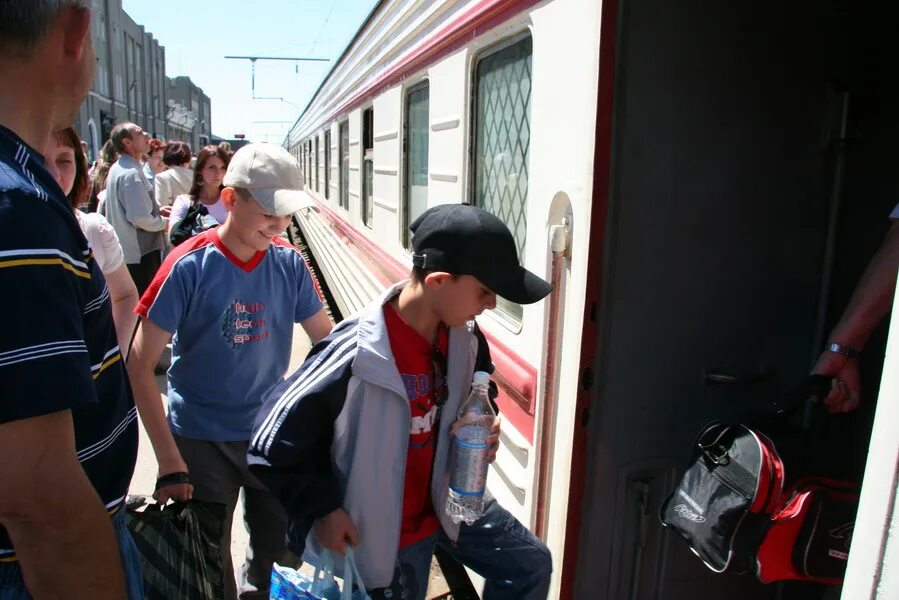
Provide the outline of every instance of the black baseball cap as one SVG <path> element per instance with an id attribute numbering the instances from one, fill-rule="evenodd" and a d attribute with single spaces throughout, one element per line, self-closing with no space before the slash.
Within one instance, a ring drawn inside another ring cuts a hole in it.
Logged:
<path id="1" fill-rule="evenodd" d="M 413 255 L 413 265 L 428 271 L 442 271 L 457 275 L 470 275 L 475 277 L 499 296 L 519 304 L 528 304 L 536 302 L 545 297 L 553 289 L 550 284 L 521 266 L 518 259 L 515 240 L 507 227 L 499 218 L 480 208 L 465 204 L 444 204 L 429 209 L 411 223 Z"/>

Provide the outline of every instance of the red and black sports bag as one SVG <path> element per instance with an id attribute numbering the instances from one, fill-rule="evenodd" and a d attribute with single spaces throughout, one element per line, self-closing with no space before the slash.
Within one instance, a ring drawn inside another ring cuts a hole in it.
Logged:
<path id="1" fill-rule="evenodd" d="M 741 424 L 714 423 L 705 427 L 696 440 L 688 466 L 678 485 L 662 505 L 660 515 L 662 523 L 676 532 L 711 570 L 718 572 L 754 572 L 761 581 L 800 580 L 832 584 L 841 583 L 845 571 L 859 494 L 858 484 L 822 478 L 803 478 L 784 493 L 785 467 L 773 442 L 757 428 Z M 824 396 L 830 387 L 830 379 L 811 375 L 792 395 L 797 397 Z M 778 410 L 778 419 L 791 412 L 798 404 Z"/>
<path id="2" fill-rule="evenodd" d="M 773 516 L 767 532 L 757 552 L 756 575 L 764 583 L 785 580 L 798 580 L 834 584 L 841 583 L 845 572 L 859 499 L 859 485 L 852 483 L 823 478 L 806 478 L 796 483 L 787 495 L 782 507 Z"/>

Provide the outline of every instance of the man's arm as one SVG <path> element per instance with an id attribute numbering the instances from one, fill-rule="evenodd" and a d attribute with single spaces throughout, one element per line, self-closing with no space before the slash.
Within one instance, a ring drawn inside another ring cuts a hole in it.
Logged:
<path id="1" fill-rule="evenodd" d="M 321 309 L 312 316 L 304 320 L 300 323 L 306 333 L 309 337 L 313 345 L 328 335 L 332 329 L 333 325 L 325 310 Z"/>
<path id="2" fill-rule="evenodd" d="M 148 319 L 142 318 L 133 342 L 127 363 L 127 367 L 137 409 L 151 442 L 158 464 L 158 477 L 177 472 L 188 472 L 187 466 L 179 451 L 169 428 L 161 396 L 154 377 L 154 369 L 165 347 L 172 335 Z M 164 503 L 170 497 L 180 500 L 190 499 L 193 489 L 191 485 L 183 483 L 163 487 L 159 491 L 157 500 Z"/>
<path id="3" fill-rule="evenodd" d="M 70 411 L 66 411 L 0 424 L 0 515 L 0 521 L 6 527 L 13 542 L 29 592 L 36 598 L 104 598 L 117 599 L 125 597 L 121 562 L 110 519 L 76 457 L 73 425 Z"/>
<path id="4" fill-rule="evenodd" d="M 151 210 L 152 206 L 155 202 L 140 180 L 132 177 L 122 177 L 117 188 L 117 194 L 124 208 L 126 219 L 136 228 L 152 232 L 164 230 L 168 220 L 159 215 L 154 215 Z"/>
<path id="5" fill-rule="evenodd" d="M 893 223 L 882 245 L 875 254 L 862 276 L 841 318 L 828 337 L 828 342 L 834 342 L 858 351 L 862 350 L 869 337 L 891 308 L 899 265 L 899 221 Z M 829 409 L 836 412 L 847 412 L 856 408 L 860 399 L 860 381 L 857 359 L 833 352 L 824 352 L 819 358 L 812 373 L 835 376 L 833 389 L 825 401 Z"/>

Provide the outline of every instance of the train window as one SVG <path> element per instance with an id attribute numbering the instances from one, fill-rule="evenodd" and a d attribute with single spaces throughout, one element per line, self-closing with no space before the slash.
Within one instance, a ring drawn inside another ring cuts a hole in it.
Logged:
<path id="1" fill-rule="evenodd" d="M 429 87 L 427 81 L 410 89 L 406 95 L 405 118 L 405 127 L 403 144 L 404 152 L 404 186 L 402 226 L 404 247 L 411 250 L 411 242 L 408 225 L 427 209 L 428 186 L 429 126 Z"/>
<path id="2" fill-rule="evenodd" d="M 311 140 L 307 140 L 306 144 L 307 156 L 307 165 L 309 176 L 309 181 L 310 187 L 312 184 L 312 175 L 313 171 L 312 166 L 312 144 Z"/>
<path id="3" fill-rule="evenodd" d="M 348 121 L 344 121 L 339 124 L 339 183 L 340 187 L 339 192 L 339 200 L 340 206 L 346 210 L 349 210 L 349 130 Z"/>
<path id="4" fill-rule="evenodd" d="M 361 215 L 363 223 L 367 226 L 371 226 L 372 222 L 373 202 L 373 108 L 368 108 L 363 112 L 362 127 L 362 183 L 361 206 Z"/>
<path id="5" fill-rule="evenodd" d="M 330 199 L 332 157 L 331 146 L 331 133 L 330 128 L 324 133 L 324 193 L 325 199 Z"/>
<path id="6" fill-rule="evenodd" d="M 319 180 L 320 182 L 319 173 L 319 138 L 316 134 L 314 146 L 315 150 L 314 154 L 315 172 L 315 189 L 317 193 L 320 191 Z"/>
<path id="7" fill-rule="evenodd" d="M 532 57 L 532 38 L 529 36 L 508 41 L 498 49 L 492 49 L 477 60 L 474 85 L 475 91 L 472 128 L 474 155 L 472 191 L 474 203 L 501 218 L 513 233 L 519 254 L 523 256 L 526 240 L 526 207 L 528 191 L 528 174 Z M 497 298 L 497 308 L 517 322 L 521 320 L 522 306 Z"/>

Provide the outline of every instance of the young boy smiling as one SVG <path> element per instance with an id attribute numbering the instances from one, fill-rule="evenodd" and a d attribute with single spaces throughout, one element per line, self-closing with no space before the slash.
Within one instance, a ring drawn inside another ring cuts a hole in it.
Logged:
<path id="1" fill-rule="evenodd" d="M 230 556 L 231 519 L 240 489 L 244 488 L 245 518 L 250 534 L 250 550 L 241 578 L 241 598 L 266 598 L 272 562 L 293 562 L 284 549 L 286 517 L 281 506 L 247 469 L 246 454 L 253 423 L 265 392 L 281 380 L 288 367 L 294 323 L 300 323 L 314 343 L 326 336 L 331 327 L 300 252 L 279 238 L 294 212 L 307 205 L 297 162 L 285 149 L 269 144 L 249 144 L 233 155 L 223 182 L 222 201 L 229 213 L 225 224 L 185 241 L 168 256 L 135 310 L 142 317 L 128 363 L 136 403 L 159 462 L 158 500 L 194 498 L 226 504 L 228 510 L 221 548 L 226 571 L 225 596 L 229 600 L 237 598 Z M 169 408 L 167 419 L 153 375 L 153 368 L 169 339 L 173 339 L 172 365 L 167 372 Z"/>
<path id="2" fill-rule="evenodd" d="M 435 544 L 487 579 L 484 599 L 537 600 L 547 596 L 552 568 L 548 548 L 488 495 L 484 516 L 470 526 L 453 524 L 444 510 L 448 488 L 448 454 L 452 424 L 477 370 L 492 371 L 485 339 L 471 321 L 484 310 L 494 308 L 497 294 L 516 303 L 534 303 L 549 293 L 551 285 L 520 266 L 513 237 L 504 223 L 492 214 L 470 205 L 452 204 L 431 208 L 412 223 L 413 277 L 392 287 L 360 314 L 341 323 L 323 342 L 315 346 L 301 369 L 269 393 L 257 419 L 249 457 L 250 469 L 283 502 L 290 520 L 289 547 L 299 555 L 308 546 L 312 557 L 326 548 L 343 555 L 347 543 L 356 547 L 356 563 L 372 598 L 424 599 Z M 498 423 L 489 441 L 493 444 L 490 460 L 494 458 L 499 434 Z"/>

